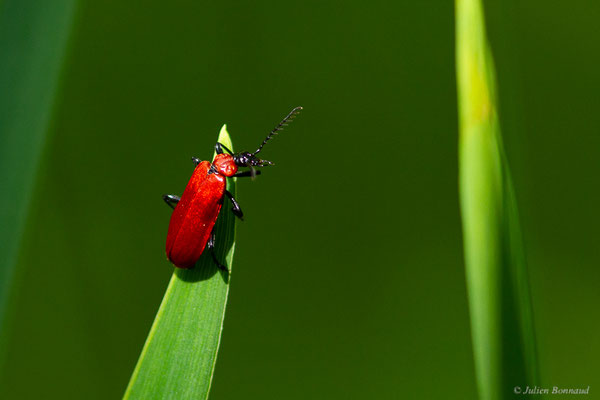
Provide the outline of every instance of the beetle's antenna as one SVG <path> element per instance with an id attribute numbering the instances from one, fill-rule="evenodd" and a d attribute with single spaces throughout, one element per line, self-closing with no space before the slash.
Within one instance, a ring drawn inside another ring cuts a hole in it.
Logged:
<path id="1" fill-rule="evenodd" d="M 285 126 L 287 126 L 289 122 L 293 121 L 296 115 L 304 108 L 300 106 L 293 109 L 268 135 L 259 147 L 253 154 L 254 155 L 258 154 L 262 149 L 265 144 L 275 135 L 279 133 L 279 131 L 283 130 Z"/>

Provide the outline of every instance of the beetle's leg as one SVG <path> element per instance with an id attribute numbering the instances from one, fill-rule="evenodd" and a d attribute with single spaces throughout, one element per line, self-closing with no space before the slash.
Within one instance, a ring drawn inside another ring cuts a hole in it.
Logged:
<path id="1" fill-rule="evenodd" d="M 193 157 L 191 159 L 195 166 L 198 166 L 201 162 L 201 160 L 199 158 Z"/>
<path id="2" fill-rule="evenodd" d="M 217 154 L 222 154 L 224 150 L 231 155 L 233 155 L 232 151 L 229 149 L 224 145 L 219 142 L 218 141 L 215 145 L 215 150 Z"/>
<path id="3" fill-rule="evenodd" d="M 214 230 L 211 234 L 207 243 L 207 246 L 210 251 L 212 257 L 214 262 L 221 270 L 229 272 L 228 268 L 219 262 L 216 256 L 215 251 L 215 237 Z"/>
<path id="4" fill-rule="evenodd" d="M 164 195 L 163 196 L 163 200 L 173 209 L 175 208 L 174 204 L 176 204 L 180 201 L 180 197 L 175 195 L 170 194 L 166 194 Z"/>
<path id="5" fill-rule="evenodd" d="M 239 172 L 233 175 L 233 177 L 252 177 L 252 171 L 242 171 L 244 172 Z M 262 174 L 261 173 L 261 171 L 257 170 L 256 172 L 255 170 L 254 176 Z"/>
<path id="6" fill-rule="evenodd" d="M 233 213 L 241 220 L 243 220 L 243 213 L 239 205 L 233 196 L 229 191 L 225 190 L 225 193 L 231 202 L 233 207 L 232 208 Z"/>

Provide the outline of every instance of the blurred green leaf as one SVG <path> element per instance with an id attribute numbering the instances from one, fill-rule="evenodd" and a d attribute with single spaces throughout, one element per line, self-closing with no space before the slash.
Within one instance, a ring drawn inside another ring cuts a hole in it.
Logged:
<path id="1" fill-rule="evenodd" d="M 6 305 L 13 279 L 19 244 L 24 228 L 37 168 L 51 120 L 52 111 L 56 101 L 60 71 L 64 63 L 66 45 L 75 9 L 76 0 L 59 0 L 50 2 L 39 0 L 22 1 L 18 0 L 3 0 L 0 4 L 0 186 L 3 192 L 0 201 L 0 324 L 5 323 Z"/>
<path id="2" fill-rule="evenodd" d="M 172 277 L 124 397 L 126 399 L 203 399 L 208 397 L 219 346 L 229 287 L 229 274 L 218 269 L 207 250 L 192 270 L 176 269 Z M 216 255 L 219 260 L 225 260 L 225 264 L 231 272 L 235 241 L 235 216 L 225 207 L 215 226 L 216 242 Z M 218 141 L 232 150 L 233 147 L 225 125 L 221 129 Z M 227 180 L 227 190 L 235 195 L 235 178 Z"/>
<path id="3" fill-rule="evenodd" d="M 495 89 L 495 75 L 492 57 L 486 37 L 482 7 L 478 0 L 456 0 L 457 79 L 458 86 L 460 129 L 459 161 L 460 165 L 460 197 L 463 223 L 464 245 L 475 363 L 480 399 L 494 399 L 513 398 L 515 386 L 535 385 L 538 380 L 536 349 L 527 274 L 515 199 L 506 159 L 503 152 Z"/>

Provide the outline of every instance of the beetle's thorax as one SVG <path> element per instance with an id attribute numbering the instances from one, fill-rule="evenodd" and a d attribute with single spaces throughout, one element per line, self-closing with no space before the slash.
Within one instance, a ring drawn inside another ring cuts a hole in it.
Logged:
<path id="1" fill-rule="evenodd" d="M 233 176 L 237 172 L 238 168 L 235 163 L 234 159 L 231 155 L 223 153 L 224 154 L 217 154 L 214 159 L 211 168 L 213 170 L 217 173 L 224 176 L 229 177 Z"/>

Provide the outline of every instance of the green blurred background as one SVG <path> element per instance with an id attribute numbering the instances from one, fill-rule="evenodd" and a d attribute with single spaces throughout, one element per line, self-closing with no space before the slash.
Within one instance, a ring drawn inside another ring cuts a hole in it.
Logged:
<path id="1" fill-rule="evenodd" d="M 302 105 L 305 112 L 265 149 L 264 156 L 278 164 L 254 181 L 239 181 L 238 198 L 247 219 L 238 226 L 234 274 L 211 399 L 474 399 L 476 395 L 465 288 L 457 188 L 457 112 L 455 83 L 453 3 L 448 1 L 297 2 L 78 1 L 46 142 L 39 165 L 18 259 L 11 314 L 5 328 L 9 340 L 0 383 L 0 399 L 108 399 L 122 396 L 173 269 L 163 252 L 170 211 L 160 198 L 163 193 L 181 193 L 192 171 L 191 156 L 209 158 L 220 126 L 226 122 L 237 150 L 252 150 L 293 106 Z M 516 187 L 528 258 L 543 385 L 591 388 L 592 399 L 600 382 L 599 253 L 600 224 L 598 179 L 600 63 L 600 2 L 552 3 L 537 1 L 486 2 L 488 26 L 497 66 L 504 137 Z"/>

